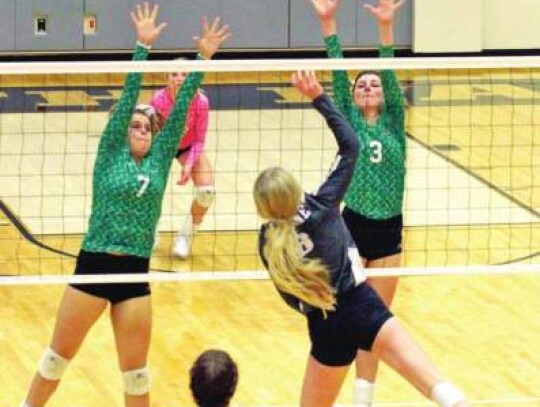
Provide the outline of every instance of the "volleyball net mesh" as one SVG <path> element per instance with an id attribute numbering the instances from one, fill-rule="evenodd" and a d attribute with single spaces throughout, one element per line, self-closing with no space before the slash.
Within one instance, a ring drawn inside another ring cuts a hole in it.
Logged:
<path id="1" fill-rule="evenodd" d="M 182 276 L 227 275 L 236 279 L 263 270 L 257 254 L 257 233 L 260 222 L 251 197 L 252 185 L 259 171 L 269 166 L 280 165 L 292 171 L 307 191 L 314 190 L 327 173 L 337 149 L 334 139 L 319 114 L 290 84 L 291 71 L 301 68 L 315 68 L 328 93 L 332 92 L 331 72 L 337 61 L 323 60 L 274 61 L 216 61 L 204 66 L 190 61 L 132 64 L 100 63 L 98 71 L 92 63 L 65 64 L 65 72 L 53 64 L 2 65 L 0 75 L 0 275 L 13 277 L 68 276 L 72 273 L 91 210 L 92 171 L 99 139 L 108 119 L 110 107 L 119 99 L 126 70 L 145 70 L 139 103 L 149 103 L 153 93 L 167 84 L 167 71 L 191 69 L 208 70 L 202 89 L 210 101 L 210 113 L 205 152 L 212 166 L 217 195 L 194 239 L 191 255 L 183 261 L 172 254 L 173 240 L 192 204 L 194 184 L 176 185 L 182 167 L 173 161 L 159 223 L 159 242 L 152 255 L 151 270 L 181 272 Z M 413 60 L 343 60 L 337 62 L 354 77 L 360 68 L 396 68 L 406 103 L 407 164 L 404 210 L 403 270 L 392 272 L 405 274 L 412 269 L 443 271 L 458 267 L 463 270 L 517 264 L 525 271 L 537 271 L 540 260 L 540 64 L 536 58 L 498 59 L 492 65 L 472 59 L 435 59 L 433 66 Z"/>

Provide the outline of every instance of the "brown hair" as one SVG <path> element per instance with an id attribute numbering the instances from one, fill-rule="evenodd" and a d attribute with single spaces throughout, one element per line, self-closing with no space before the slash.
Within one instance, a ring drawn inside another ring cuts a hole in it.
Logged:
<path id="1" fill-rule="evenodd" d="M 363 75 L 375 75 L 380 78 L 381 78 L 381 75 L 379 71 L 373 70 L 363 70 L 365 71 L 360 71 L 355 78 L 352 89 L 354 90 L 356 87 L 357 83 Z"/>

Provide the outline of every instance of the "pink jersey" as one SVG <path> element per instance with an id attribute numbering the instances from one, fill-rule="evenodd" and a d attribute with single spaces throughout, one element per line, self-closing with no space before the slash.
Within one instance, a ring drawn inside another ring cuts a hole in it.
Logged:
<path id="1" fill-rule="evenodd" d="M 199 90 L 193 98 L 189 107 L 184 130 L 184 134 L 179 146 L 179 150 L 191 147 L 185 162 L 185 165 L 193 166 L 204 149 L 205 139 L 208 127 L 209 105 L 208 98 Z M 174 101 L 168 91 L 166 87 L 154 93 L 150 104 L 166 119 L 172 111 L 174 105 Z"/>

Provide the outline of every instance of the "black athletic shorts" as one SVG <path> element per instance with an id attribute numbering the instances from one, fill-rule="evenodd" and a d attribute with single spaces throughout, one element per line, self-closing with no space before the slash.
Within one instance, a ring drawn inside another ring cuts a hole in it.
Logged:
<path id="1" fill-rule="evenodd" d="M 178 158 L 183 154 L 189 152 L 191 150 L 192 146 L 190 145 L 184 148 L 179 148 L 176 153 L 175 157 Z"/>
<path id="2" fill-rule="evenodd" d="M 122 256 L 114 255 L 107 253 L 100 253 L 88 252 L 81 250 L 77 258 L 75 271 L 74 275 L 107 274 L 125 274 L 148 273 L 149 265 L 149 259 L 130 255 Z M 77 284 L 69 284 L 74 288 L 94 296 L 106 299 L 114 304 L 124 301 L 128 299 L 150 295 L 151 291 L 148 282 L 142 283 Z"/>
<path id="3" fill-rule="evenodd" d="M 320 363 L 327 366 L 347 366 L 354 361 L 358 349 L 370 351 L 377 335 L 384 323 L 394 316 L 386 307 L 373 288 L 366 283 L 362 283 L 358 286 L 339 296 L 336 311 L 327 313 L 326 320 L 320 310 L 313 311 L 307 314 L 309 334 L 311 341 L 311 355 Z"/>
<path id="4" fill-rule="evenodd" d="M 362 258 L 369 260 L 375 260 L 402 252 L 402 241 L 403 219 L 402 215 L 383 220 L 377 220 L 368 218 L 346 207 L 341 214 L 349 231 L 350 232 Z"/>

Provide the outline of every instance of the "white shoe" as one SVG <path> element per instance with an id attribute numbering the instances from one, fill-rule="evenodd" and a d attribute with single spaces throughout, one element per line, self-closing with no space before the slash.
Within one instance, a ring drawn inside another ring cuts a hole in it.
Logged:
<path id="1" fill-rule="evenodd" d="M 185 259 L 189 256 L 191 248 L 194 233 L 196 232 L 197 228 L 193 223 L 192 215 L 188 214 L 185 218 L 182 228 L 176 235 L 174 240 L 173 247 L 173 254 L 180 258 Z"/>
<path id="2" fill-rule="evenodd" d="M 176 256 L 182 259 L 186 259 L 189 255 L 191 246 L 191 240 L 188 236 L 182 235 L 177 235 L 174 242 L 173 253 Z"/>

